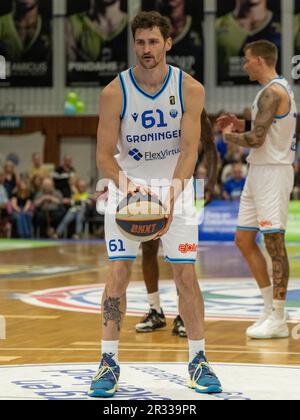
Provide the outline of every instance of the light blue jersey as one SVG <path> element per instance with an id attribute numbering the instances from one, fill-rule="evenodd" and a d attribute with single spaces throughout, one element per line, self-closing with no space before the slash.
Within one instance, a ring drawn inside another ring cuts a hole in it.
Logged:
<path id="1" fill-rule="evenodd" d="M 155 178 L 157 185 L 169 185 L 173 177 L 180 153 L 181 122 L 184 111 L 183 93 L 183 72 L 177 68 L 169 66 L 167 76 L 160 90 L 156 94 L 151 95 L 141 89 L 134 77 L 134 72 L 132 68 L 120 74 L 119 78 L 123 94 L 123 108 L 121 118 L 122 122 L 118 147 L 119 153 L 116 158 L 122 170 L 127 173 L 128 179 L 137 180 L 144 184 L 150 185 Z"/>

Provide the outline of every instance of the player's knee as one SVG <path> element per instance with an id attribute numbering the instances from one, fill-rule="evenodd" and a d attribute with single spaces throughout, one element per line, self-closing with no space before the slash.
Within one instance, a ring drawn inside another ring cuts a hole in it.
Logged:
<path id="1" fill-rule="evenodd" d="M 251 240 L 243 234 L 243 232 L 238 231 L 235 237 L 235 243 L 238 248 L 243 252 L 248 250 L 255 245 L 255 241 Z"/>
<path id="2" fill-rule="evenodd" d="M 180 294 L 182 293 L 186 294 L 188 292 L 194 293 L 194 289 L 195 277 L 194 269 L 188 266 L 184 266 L 177 267 L 176 284 Z"/>
<path id="3" fill-rule="evenodd" d="M 266 248 L 270 256 L 273 257 L 277 256 L 278 254 L 282 256 L 285 251 L 285 246 L 284 235 L 281 233 L 274 233 L 270 234 L 265 234 L 264 236 L 264 240 Z"/>
<path id="4" fill-rule="evenodd" d="M 124 261 L 114 262 L 112 269 L 112 273 L 113 275 L 111 279 L 111 285 L 112 285 L 117 289 L 121 291 L 127 288 L 130 279 L 131 273 L 131 266 L 126 262 Z"/>

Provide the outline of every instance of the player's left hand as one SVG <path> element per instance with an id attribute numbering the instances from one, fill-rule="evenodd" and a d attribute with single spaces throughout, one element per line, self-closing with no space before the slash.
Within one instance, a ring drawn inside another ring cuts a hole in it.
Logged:
<path id="1" fill-rule="evenodd" d="M 160 231 L 154 240 L 158 240 L 166 234 L 169 230 L 173 220 L 174 209 L 174 205 L 168 198 L 164 205 L 165 210 L 165 214 L 166 224 L 164 228 Z"/>

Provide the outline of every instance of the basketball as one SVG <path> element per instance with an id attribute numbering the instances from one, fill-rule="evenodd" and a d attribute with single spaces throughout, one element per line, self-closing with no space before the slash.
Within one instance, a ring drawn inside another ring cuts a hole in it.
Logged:
<path id="1" fill-rule="evenodd" d="M 122 233 L 129 239 L 139 242 L 145 242 L 150 241 L 155 238 L 160 231 L 165 227 L 166 222 L 164 208 L 161 202 L 157 197 L 149 195 L 143 195 L 138 192 L 135 196 L 129 195 L 121 202 L 117 209 L 116 220 L 118 226 Z"/>

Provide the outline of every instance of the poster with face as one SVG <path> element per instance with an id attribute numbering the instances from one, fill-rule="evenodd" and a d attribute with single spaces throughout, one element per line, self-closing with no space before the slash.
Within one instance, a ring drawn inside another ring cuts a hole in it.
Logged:
<path id="1" fill-rule="evenodd" d="M 52 0 L 1 0 L 0 9 L 0 55 L 6 58 L 6 80 L 0 80 L 0 86 L 13 87 L 51 87 L 53 78 L 52 65 Z"/>
<path id="2" fill-rule="evenodd" d="M 169 64 L 179 67 L 186 72 L 203 83 L 204 73 L 203 65 L 204 53 L 203 28 L 202 27 L 203 22 L 204 6 L 203 0 L 142 0 L 142 9 L 145 11 L 155 10 L 159 12 L 163 15 L 169 17 L 172 26 L 171 35 L 173 42 L 173 46 L 167 58 Z"/>
<path id="3" fill-rule="evenodd" d="M 282 36 L 281 13 L 281 0 L 218 0 L 216 27 L 217 58 L 218 62 L 217 73 L 218 85 L 240 85 L 249 84 L 250 82 L 243 68 L 244 62 L 244 47 L 249 43 L 260 40 L 267 40 L 275 44 L 279 50 L 278 72 L 281 73 L 281 52 Z"/>
<path id="4" fill-rule="evenodd" d="M 128 66 L 128 37 L 127 33 L 128 27 L 127 0 L 67 0 L 67 13 L 65 31 L 66 41 L 67 59 L 66 78 L 68 86 L 105 86 L 115 78 L 119 72 L 124 71 Z"/>

